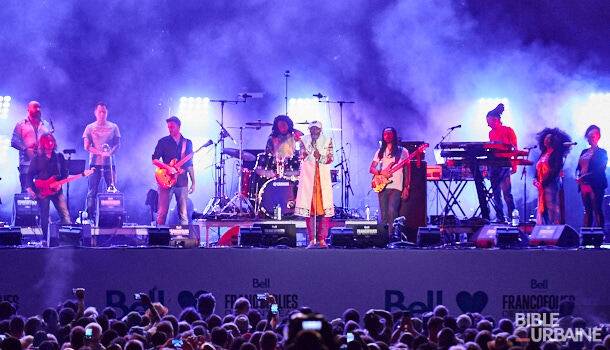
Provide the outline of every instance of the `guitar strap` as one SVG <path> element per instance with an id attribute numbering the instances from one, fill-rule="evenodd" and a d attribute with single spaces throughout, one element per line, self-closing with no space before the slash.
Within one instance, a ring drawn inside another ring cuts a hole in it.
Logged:
<path id="1" fill-rule="evenodd" d="M 182 141 L 182 146 L 180 159 L 183 159 L 185 157 L 186 147 L 187 142 L 185 138 L 183 137 L 181 141 Z"/>

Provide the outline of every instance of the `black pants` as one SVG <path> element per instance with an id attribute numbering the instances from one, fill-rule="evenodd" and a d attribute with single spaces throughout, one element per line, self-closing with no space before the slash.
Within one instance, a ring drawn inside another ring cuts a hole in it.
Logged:
<path id="1" fill-rule="evenodd" d="M 18 167 L 20 184 L 22 193 L 26 193 L 26 190 L 29 185 L 28 182 L 28 176 L 29 166 L 25 166 L 23 165 Z"/>
<path id="2" fill-rule="evenodd" d="M 387 188 L 378 193 L 380 211 L 381 213 L 381 224 L 387 225 L 388 231 L 389 236 L 391 237 L 393 233 L 393 224 L 394 220 L 398 217 L 399 213 L 399 209 L 401 200 L 401 191 L 394 189 L 387 189 Z"/>
<path id="3" fill-rule="evenodd" d="M 496 213 L 497 221 L 505 221 L 505 218 L 503 209 L 502 196 L 506 203 L 508 211 L 508 217 L 511 217 L 512 212 L 515 208 L 514 200 L 511 191 L 511 168 L 499 168 L 495 167 L 490 169 L 490 179 L 493 197 Z"/>
<path id="4" fill-rule="evenodd" d="M 476 190 L 480 208 L 481 210 L 481 217 L 486 220 L 490 220 L 490 212 L 489 207 L 487 201 L 487 191 L 484 185 L 484 179 L 480 169 L 477 163 L 474 163 L 470 168 L 473 175 Z"/>
<path id="5" fill-rule="evenodd" d="M 89 218 L 93 219 L 95 215 L 96 205 L 96 197 L 98 192 L 99 184 L 103 175 L 106 187 L 110 186 L 113 182 L 112 176 L 112 172 L 110 166 L 90 165 L 96 168 L 95 172 L 89 176 L 88 184 L 87 201 L 87 211 Z"/>
<path id="6" fill-rule="evenodd" d="M 581 195 L 583 203 L 585 209 L 584 213 L 583 226 L 588 227 L 594 226 L 593 223 L 593 219 L 595 219 L 596 224 L 595 226 L 604 228 L 605 220 L 603 210 L 604 189 L 598 188 L 593 188 L 593 191 L 581 191 Z"/>

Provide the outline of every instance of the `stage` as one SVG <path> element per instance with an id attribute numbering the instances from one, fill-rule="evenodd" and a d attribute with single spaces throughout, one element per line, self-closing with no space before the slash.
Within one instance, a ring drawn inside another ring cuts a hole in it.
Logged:
<path id="1" fill-rule="evenodd" d="M 54 306 L 71 296 L 72 287 L 86 288 L 86 303 L 99 308 L 114 306 L 121 315 L 140 306 L 133 299 L 133 293 L 145 291 L 176 313 L 193 304 L 196 297 L 205 291 L 213 292 L 217 301 L 217 314 L 227 313 L 236 298 L 243 295 L 256 304 L 256 293 L 270 292 L 277 295 L 282 310 L 308 305 L 331 317 L 338 317 L 347 307 L 354 307 L 362 312 L 370 308 L 384 308 L 392 311 L 409 310 L 415 314 L 429 311 L 439 304 L 447 305 L 453 314 L 465 312 L 480 312 L 497 318 L 543 307 L 555 310 L 560 301 L 568 299 L 576 302 L 576 314 L 607 319 L 610 315 L 610 296 L 604 288 L 610 279 L 607 263 L 610 258 L 610 249 L 560 249 L 556 248 L 511 250 L 487 249 L 390 249 L 216 248 L 183 249 L 173 248 L 8 248 L 0 249 L 0 299 L 15 302 L 21 314 L 36 314 L 45 307 Z"/>

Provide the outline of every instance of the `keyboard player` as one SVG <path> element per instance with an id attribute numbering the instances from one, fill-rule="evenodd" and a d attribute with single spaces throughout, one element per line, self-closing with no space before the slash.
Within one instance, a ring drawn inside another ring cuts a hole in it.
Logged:
<path id="1" fill-rule="evenodd" d="M 497 221 L 504 222 L 506 217 L 504 214 L 502 199 L 506 202 L 508 217 L 510 217 L 515 207 L 513 196 L 511 192 L 511 175 L 516 172 L 517 167 L 515 163 L 511 167 L 489 167 L 489 179 L 490 179 Z M 497 107 L 487 113 L 486 119 L 488 125 L 491 129 L 489 133 L 489 138 L 490 142 L 498 142 L 513 146 L 517 151 L 517 138 L 513 129 L 502 124 L 501 116 L 504 111 L 504 106 L 501 102 Z M 489 220 L 489 208 L 485 199 L 481 202 L 482 196 L 486 198 L 484 193 L 480 193 L 484 190 L 482 178 L 476 184 L 480 204 L 483 218 Z"/>

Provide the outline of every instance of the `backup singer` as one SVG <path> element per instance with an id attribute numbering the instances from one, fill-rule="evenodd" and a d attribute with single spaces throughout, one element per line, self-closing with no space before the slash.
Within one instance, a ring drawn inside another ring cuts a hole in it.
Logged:
<path id="1" fill-rule="evenodd" d="M 585 132 L 585 136 L 591 148 L 583 150 L 581 153 L 576 171 L 578 186 L 582 199 L 585 210 L 583 224 L 584 227 L 592 227 L 595 218 L 595 226 L 603 228 L 605 223 L 603 209 L 603 201 L 605 189 L 608 185 L 607 179 L 605 173 L 608 161 L 608 156 L 606 151 L 597 145 L 601 136 L 601 131 L 599 127 L 595 125 L 590 125 Z"/>
<path id="2" fill-rule="evenodd" d="M 90 156 L 89 158 L 90 168 L 95 168 L 95 172 L 89 177 L 87 197 L 87 211 L 91 219 L 95 214 L 95 206 L 96 198 L 100 181 L 103 175 L 105 184 L 109 191 L 115 190 L 116 176 L 116 168 L 114 162 L 113 156 L 120 146 L 120 132 L 117 125 L 107 120 L 108 110 L 106 104 L 102 102 L 98 102 L 95 106 L 94 113 L 96 121 L 86 126 L 83 135 L 84 149 L 89 152 Z"/>
<path id="3" fill-rule="evenodd" d="M 48 230 L 50 202 L 52 202 L 58 213 L 61 219 L 61 224 L 70 224 L 71 222 L 66 200 L 61 187 L 58 192 L 50 196 L 43 198 L 37 196 L 38 191 L 33 180 L 40 179 L 46 180 L 55 175 L 58 179 L 65 179 L 68 175 L 68 170 L 65 164 L 65 160 L 62 154 L 56 152 L 56 140 L 52 134 L 47 133 L 40 136 L 40 148 L 38 154 L 33 157 L 29 166 L 27 192 L 32 198 L 36 198 L 40 209 L 40 224 L 43 232 L 46 236 Z"/>
<path id="4" fill-rule="evenodd" d="M 375 152 L 370 167 L 370 173 L 374 175 L 383 175 L 392 181 L 382 191 L 378 193 L 379 205 L 381 216 L 381 223 L 388 228 L 389 237 L 392 237 L 393 231 L 393 222 L 398 216 L 401 199 L 408 199 L 410 188 L 410 172 L 409 166 L 405 166 L 401 171 L 397 171 L 390 175 L 389 169 L 401 160 L 409 157 L 409 152 L 404 148 L 398 145 L 398 139 L 397 132 L 393 127 L 388 127 L 383 130 L 380 148 Z"/>
<path id="5" fill-rule="evenodd" d="M 569 152 L 569 144 L 571 140 L 567 134 L 556 128 L 552 129 L 546 128 L 537 134 L 538 145 L 541 151 L 540 157 L 536 164 L 536 175 L 534 181 L 534 185 L 538 190 L 538 199 L 537 224 L 562 224 L 560 195 L 562 171 L 565 158 Z"/>
<path id="6" fill-rule="evenodd" d="M 496 213 L 496 220 L 503 223 L 505 219 L 502 197 L 506 203 L 509 218 L 515 208 L 513 196 L 511 190 L 511 175 L 517 172 L 517 168 L 515 164 L 512 168 L 502 167 L 490 167 L 489 174 Z M 504 110 L 504 106 L 501 102 L 495 109 L 489 112 L 486 117 L 487 123 L 490 128 L 489 137 L 490 142 L 498 142 L 510 145 L 517 149 L 517 138 L 513 129 L 502 124 L 501 116 Z M 489 219 L 489 210 L 487 205 L 487 201 L 484 201 L 485 205 L 481 204 L 482 213 L 486 213 L 487 217 L 483 216 L 484 218 Z"/>
<path id="7" fill-rule="evenodd" d="M 322 133 L 322 125 L 318 120 L 309 124 L 310 135 L 303 136 L 300 141 L 301 157 L 302 161 L 297 194 L 295 212 L 297 216 L 305 217 L 308 234 L 309 246 L 314 246 L 318 242 L 321 247 L 326 247 L 326 238 L 328 234 L 330 223 L 330 219 L 334 214 L 334 205 L 330 169 L 330 165 L 333 161 L 333 140 Z"/>
<path id="8" fill-rule="evenodd" d="M 19 151 L 19 164 L 18 168 L 19 174 L 19 178 L 22 192 L 26 192 L 26 189 L 29 185 L 27 177 L 31 160 L 33 159 L 38 152 L 39 141 L 42 134 L 49 133 L 51 129 L 46 122 L 42 120 L 42 116 L 40 103 L 36 101 L 30 101 L 27 108 L 28 114 L 26 118 L 18 122 L 14 129 L 11 141 L 11 146 Z"/>
<path id="9" fill-rule="evenodd" d="M 186 171 L 179 174 L 176 184 L 170 188 L 166 189 L 159 187 L 157 225 L 165 225 L 170 202 L 172 195 L 175 195 L 181 225 L 188 225 L 187 204 L 188 194 L 195 192 L 195 179 L 192 159 L 190 159 L 181 166 Z M 166 119 L 169 135 L 162 138 L 158 141 L 152 156 L 152 163 L 156 166 L 167 170 L 172 174 L 178 173 L 177 169 L 169 165 L 170 161 L 174 159 L 180 160 L 189 154 L 193 152 L 192 142 L 180 133 L 181 121 L 175 116 Z M 191 185 L 188 189 L 188 183 L 187 173 L 191 181 Z"/>
<path id="10" fill-rule="evenodd" d="M 273 155 L 275 159 L 285 159 L 294 157 L 296 144 L 304 134 L 295 129 L 293 121 L 287 115 L 278 115 L 274 120 L 271 133 L 267 141 L 266 148 L 266 153 Z"/>

